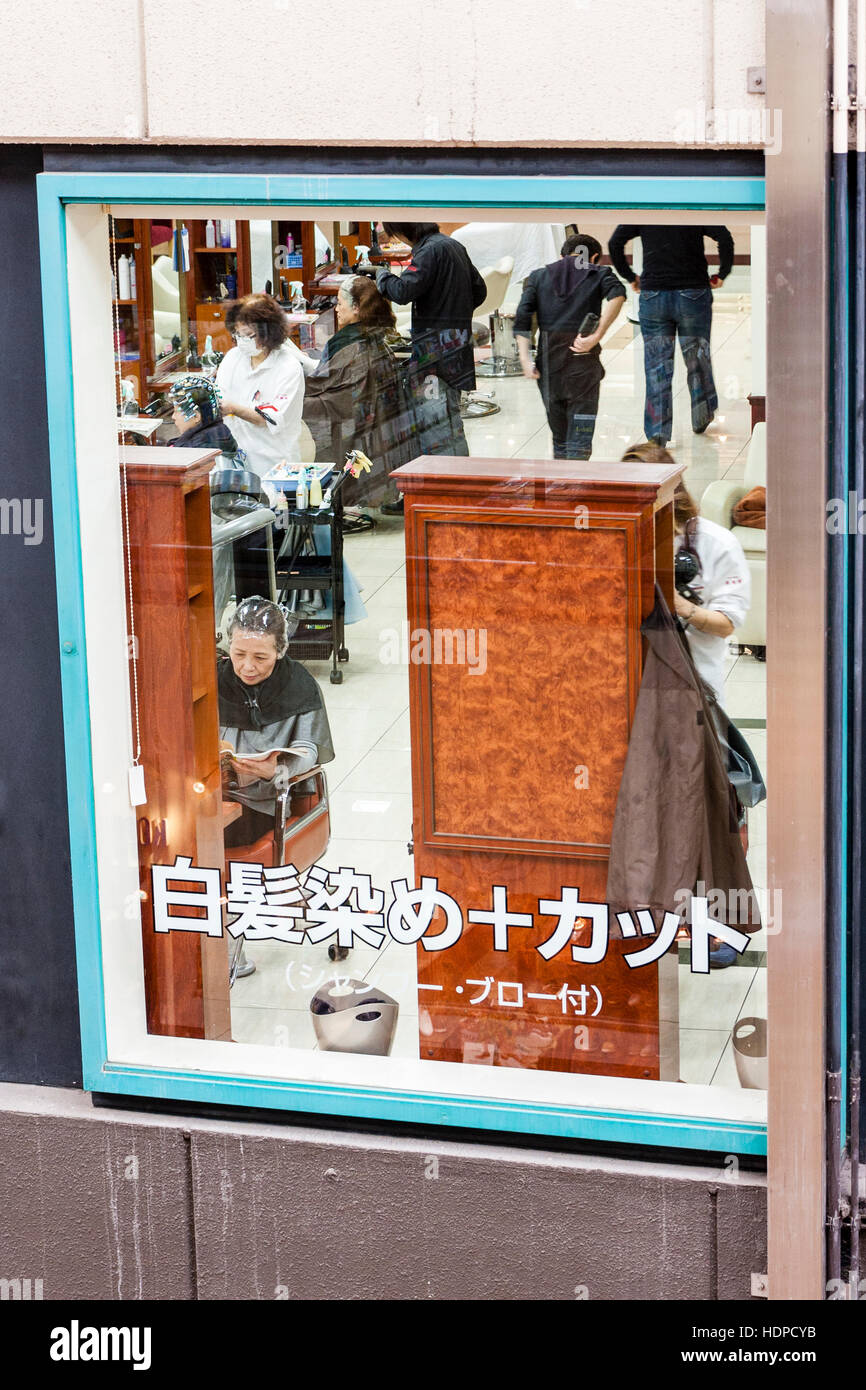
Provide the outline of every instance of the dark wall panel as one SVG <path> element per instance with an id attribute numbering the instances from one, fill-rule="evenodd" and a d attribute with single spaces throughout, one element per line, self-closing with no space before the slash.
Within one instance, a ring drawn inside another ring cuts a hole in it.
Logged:
<path id="1" fill-rule="evenodd" d="M 172 1299 L 281 1301 L 404 1300 L 683 1301 L 750 1300 L 750 1273 L 766 1270 L 766 1182 L 761 1174 L 733 1170 L 723 1154 L 711 1166 L 680 1166 L 441 1140 L 339 1133 L 273 1124 L 186 1119 L 91 1109 L 86 1095 L 0 1085 L 0 1207 L 5 1276 L 43 1280 L 44 1299 Z"/>
<path id="2" fill-rule="evenodd" d="M 153 146 L 94 146 L 50 147 L 45 150 L 45 170 L 90 172 L 102 170 L 253 174 L 374 174 L 542 176 L 590 175 L 658 177 L 722 176 L 761 177 L 764 171 L 763 150 L 687 149 L 654 150 L 650 149 L 460 148 L 319 147 Z"/>
<path id="3" fill-rule="evenodd" d="M 0 843 L 0 1079 L 80 1086 L 81 1074 L 68 835 L 51 510 L 35 178 L 41 167 L 41 151 L 0 146 L 0 346 L 0 418 L 4 422 L 0 463 L 0 515 Z"/>

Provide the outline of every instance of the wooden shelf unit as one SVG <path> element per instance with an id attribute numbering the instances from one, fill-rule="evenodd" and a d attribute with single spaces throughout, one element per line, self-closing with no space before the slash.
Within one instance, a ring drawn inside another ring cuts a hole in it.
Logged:
<path id="1" fill-rule="evenodd" d="M 209 471 L 219 451 L 133 446 L 122 449 L 121 459 L 127 473 L 131 551 L 131 580 L 138 654 L 137 669 L 142 752 L 147 800 L 137 811 L 146 1007 L 149 1032 L 171 1036 L 231 1039 L 227 940 L 188 931 L 154 932 L 151 872 L 153 864 L 172 865 L 177 856 L 189 856 L 194 867 L 222 869 L 224 857 L 213 587 Z"/>
<path id="2" fill-rule="evenodd" d="M 190 241 L 190 268 L 186 275 L 186 297 L 189 334 L 196 336 L 199 355 L 204 351 L 206 336 L 212 336 L 214 349 L 224 353 L 234 345 L 225 325 L 226 312 L 236 298 L 242 298 L 251 292 L 251 274 L 249 222 L 236 220 L 237 245 L 232 247 L 206 247 L 206 220 L 192 220 L 186 223 Z M 228 299 L 219 298 L 219 278 L 234 273 L 237 282 L 236 295 Z"/>
<path id="3" fill-rule="evenodd" d="M 112 272 L 120 255 L 131 255 L 135 265 L 136 279 L 136 294 L 129 298 L 115 298 L 112 306 L 117 318 L 115 345 L 116 361 L 119 357 L 120 376 L 135 379 L 137 400 L 142 408 L 150 401 L 150 394 L 147 384 L 153 373 L 154 355 L 153 331 L 152 262 L 150 243 L 150 222 L 143 220 L 109 218 L 109 241 Z M 123 334 L 123 341 L 119 344 L 116 338 Z M 119 349 L 130 355 L 121 357 Z"/>

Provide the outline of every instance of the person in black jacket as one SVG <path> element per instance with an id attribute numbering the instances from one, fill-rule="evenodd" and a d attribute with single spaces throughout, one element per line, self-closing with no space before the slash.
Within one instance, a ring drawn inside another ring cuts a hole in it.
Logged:
<path id="1" fill-rule="evenodd" d="M 609 240 L 611 263 L 640 293 L 639 316 L 644 345 L 646 387 L 645 432 L 648 440 L 664 446 L 672 436 L 672 382 L 677 335 L 687 370 L 693 432 L 704 433 L 719 407 L 710 356 L 712 288 L 719 288 L 733 266 L 734 241 L 725 226 L 693 226 L 619 225 Z M 625 260 L 625 245 L 638 236 L 642 241 L 643 269 L 639 278 Z M 704 236 L 717 242 L 720 256 L 719 274 L 709 277 L 704 247 Z"/>
<path id="2" fill-rule="evenodd" d="M 553 439 L 554 458 L 589 459 L 598 409 L 600 384 L 605 374 L 600 359 L 602 338 L 620 312 L 627 293 L 614 272 L 597 264 L 602 250 L 598 240 L 582 233 L 568 237 L 561 250 L 561 259 L 528 275 L 515 318 L 514 329 L 524 376 L 538 380 Z M 539 334 L 535 365 L 531 361 L 530 348 L 533 314 L 537 319 Z M 580 337 L 579 329 L 589 313 L 599 318 L 597 329 Z"/>
<path id="3" fill-rule="evenodd" d="M 386 266 L 377 268 L 376 283 L 381 295 L 397 304 L 412 304 L 412 352 L 421 425 L 422 452 L 466 456 L 469 452 L 460 415 L 460 392 L 473 389 L 476 384 L 472 335 L 472 311 L 486 299 L 486 285 L 461 244 L 440 232 L 437 223 L 384 223 L 386 233 L 406 241 L 412 245 L 412 260 L 399 277 Z M 428 402 L 447 408 L 447 427 L 438 430 L 432 429 L 423 409 Z"/>

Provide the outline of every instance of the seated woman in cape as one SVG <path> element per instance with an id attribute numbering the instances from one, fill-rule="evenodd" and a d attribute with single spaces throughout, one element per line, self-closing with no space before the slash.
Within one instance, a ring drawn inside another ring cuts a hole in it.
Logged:
<path id="1" fill-rule="evenodd" d="M 218 390 L 210 379 L 203 377 L 188 377 L 171 387 L 168 396 L 173 408 L 172 418 L 179 435 L 169 441 L 169 445 L 201 449 L 217 448 L 230 459 L 235 459 L 238 453 L 237 442 L 223 419 Z"/>
<path id="2" fill-rule="evenodd" d="M 228 848 L 251 844 L 273 828 L 277 795 L 287 777 L 335 758 L 328 720 L 320 688 L 306 669 L 287 655 L 288 633 L 285 617 L 278 605 L 256 595 L 241 602 L 228 624 L 229 658 L 218 663 L 218 683 L 220 734 L 224 750 L 233 750 L 228 796 L 244 806 L 241 817 L 226 827 L 225 843 Z M 250 757 L 256 754 L 270 754 L 264 759 Z"/>
<path id="3" fill-rule="evenodd" d="M 312 433 L 316 446 L 316 462 L 329 461 L 341 467 L 349 450 L 360 449 L 373 462 L 373 470 L 357 479 L 348 477 L 343 487 L 343 500 L 347 505 L 363 501 L 376 507 L 387 494 L 389 473 L 417 453 L 411 446 L 414 416 L 391 341 L 398 343 L 393 310 L 369 278 L 358 276 L 343 282 L 335 299 L 338 330 L 326 345 L 316 371 L 307 377 L 302 417 Z"/>

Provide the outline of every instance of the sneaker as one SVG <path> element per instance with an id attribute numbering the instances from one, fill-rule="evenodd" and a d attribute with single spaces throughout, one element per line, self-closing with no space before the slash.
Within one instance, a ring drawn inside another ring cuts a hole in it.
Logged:
<path id="1" fill-rule="evenodd" d="M 734 948 L 725 942 L 719 942 L 717 946 L 709 951 L 709 963 L 711 969 L 723 969 L 735 964 L 738 958 L 738 954 Z"/>
<path id="2" fill-rule="evenodd" d="M 380 511 L 386 515 L 400 516 L 404 515 L 404 499 L 402 496 L 395 502 L 383 502 L 380 507 Z"/>

